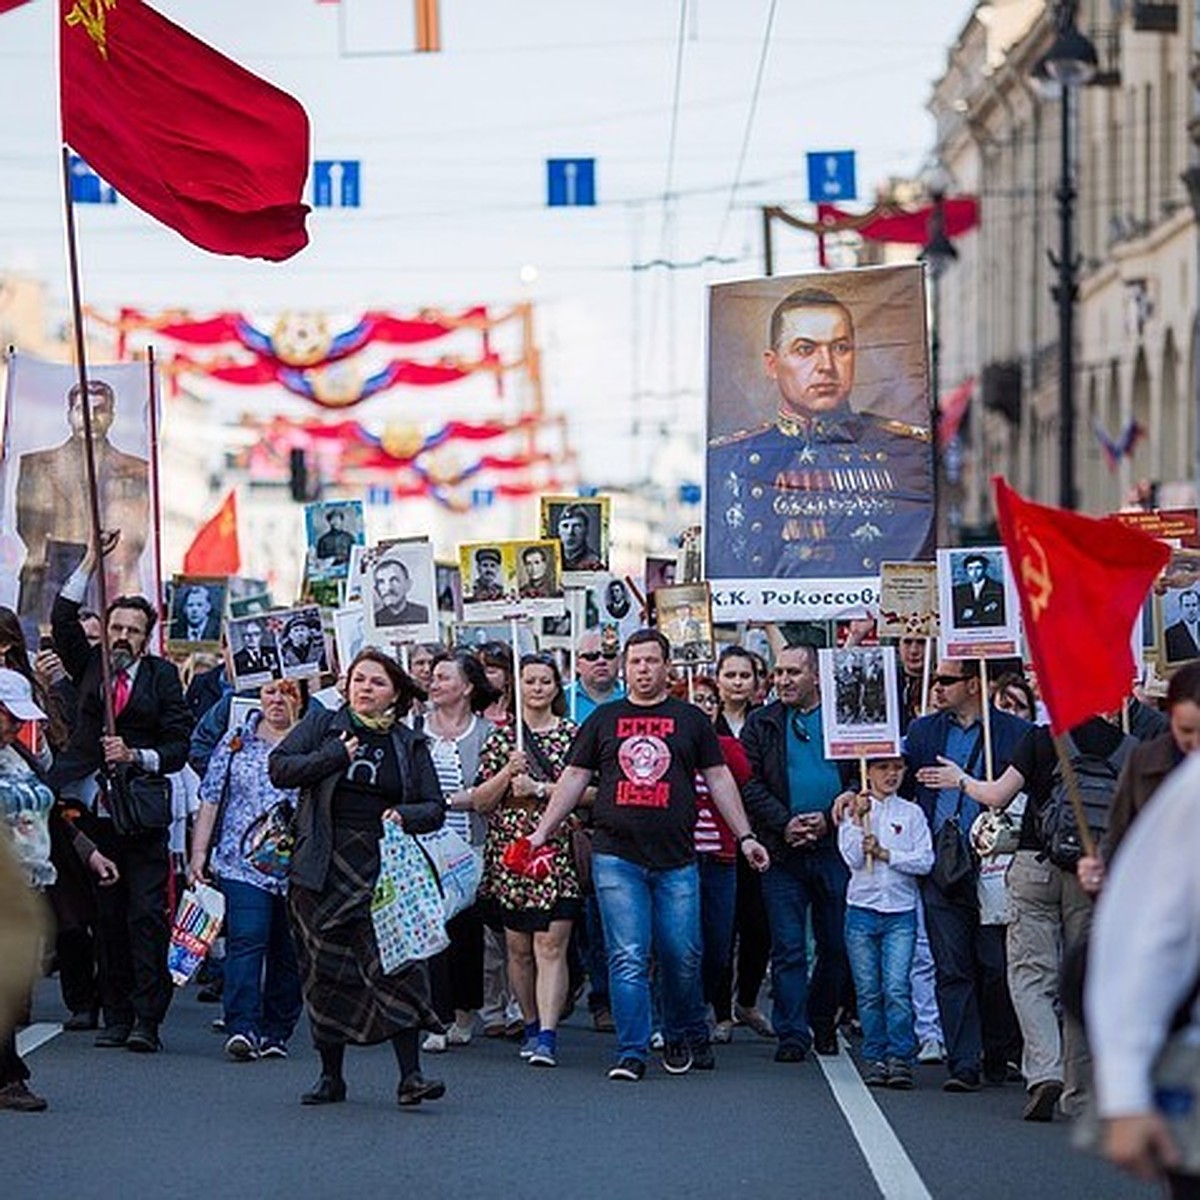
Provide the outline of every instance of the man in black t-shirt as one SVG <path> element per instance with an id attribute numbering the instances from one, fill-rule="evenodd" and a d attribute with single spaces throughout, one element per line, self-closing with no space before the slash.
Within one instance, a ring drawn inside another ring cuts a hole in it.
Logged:
<path id="1" fill-rule="evenodd" d="M 743 854 L 757 870 L 766 870 L 770 857 L 753 834 L 711 722 L 698 709 L 668 695 L 669 644 L 656 630 L 640 630 L 629 638 L 624 651 L 627 697 L 599 707 L 583 724 L 546 811 L 530 840 L 535 849 L 544 844 L 579 801 L 597 770 L 600 776 L 594 803 L 593 877 L 608 945 L 611 1002 L 618 1036 L 618 1058 L 608 1078 L 636 1082 L 644 1073 L 651 1032 L 649 966 L 652 945 L 662 984 L 665 1070 L 674 1074 L 715 1066 L 705 1016 L 700 977 L 699 879 L 694 854 L 695 774 L 703 774 L 713 802 L 730 827 Z"/>

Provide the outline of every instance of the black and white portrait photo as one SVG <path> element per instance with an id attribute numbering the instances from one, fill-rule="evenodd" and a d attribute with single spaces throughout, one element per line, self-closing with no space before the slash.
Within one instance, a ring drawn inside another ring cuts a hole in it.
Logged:
<path id="1" fill-rule="evenodd" d="M 348 575 L 352 547 L 364 544 L 363 504 L 358 500 L 330 500 L 307 505 L 305 509 L 306 533 L 309 556 L 308 575 L 310 579 L 344 578 Z"/>
<path id="2" fill-rule="evenodd" d="M 436 604 L 432 545 L 426 538 L 396 540 L 363 555 L 361 585 L 368 640 L 372 645 L 405 640 L 429 640 L 436 632 Z"/>
<path id="3" fill-rule="evenodd" d="M 951 595 L 954 626 L 959 629 L 1002 627 L 1006 622 L 1006 608 L 1004 587 L 997 567 L 987 552 L 969 550 L 949 556 L 954 579 Z"/>
<path id="4" fill-rule="evenodd" d="M 320 610 L 317 606 L 308 606 L 269 616 L 268 624 L 275 634 L 283 677 L 288 678 L 302 678 L 329 671 L 329 667 Z"/>
<path id="5" fill-rule="evenodd" d="M 228 587 L 226 579 L 176 578 L 172 593 L 167 642 L 171 650 L 210 649 L 219 645 Z"/>
<path id="6" fill-rule="evenodd" d="M 896 657 L 892 646 L 858 646 L 818 650 L 818 669 L 820 680 L 822 730 L 825 757 L 833 759 L 887 757 L 898 754 L 900 745 L 899 706 L 896 678 Z"/>
<path id="7" fill-rule="evenodd" d="M 1184 588 L 1168 589 L 1158 598 L 1160 609 L 1160 626 L 1162 630 L 1161 657 L 1164 667 L 1172 668 L 1200 657 L 1200 585 L 1192 585 Z"/>
<path id="8" fill-rule="evenodd" d="M 569 577 L 607 571 L 609 555 L 609 497 L 580 498 L 556 496 L 544 496 L 541 501 L 542 538 L 557 538 L 561 549 L 561 568 L 568 583 L 587 582 Z"/>
<path id="9" fill-rule="evenodd" d="M 269 616 L 251 615 L 229 620 L 228 633 L 234 673 L 234 688 L 239 691 L 259 686 L 282 675 L 277 645 Z"/>

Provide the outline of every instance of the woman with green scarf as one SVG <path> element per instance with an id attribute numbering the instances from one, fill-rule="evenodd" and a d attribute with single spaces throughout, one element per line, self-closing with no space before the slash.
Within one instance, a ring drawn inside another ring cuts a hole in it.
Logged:
<path id="1" fill-rule="evenodd" d="M 347 1092 L 342 1067 L 346 1044 L 392 1043 L 401 1072 L 397 1100 L 403 1108 L 443 1096 L 442 1081 L 424 1078 L 419 1068 L 419 1031 L 443 1031 L 430 1003 L 427 964 L 417 961 L 389 975 L 382 970 L 369 908 L 380 870 L 379 841 L 386 820 L 415 835 L 441 826 L 446 809 L 425 738 L 398 720 L 423 693 L 395 661 L 376 648 L 365 648 L 355 657 L 347 672 L 347 706 L 335 712 L 322 709 L 310 712 L 270 754 L 269 773 L 275 786 L 299 788 L 295 843 L 289 877 L 289 904 L 305 1001 L 321 1066 L 320 1078 L 300 1100 L 309 1106 L 344 1101 Z"/>

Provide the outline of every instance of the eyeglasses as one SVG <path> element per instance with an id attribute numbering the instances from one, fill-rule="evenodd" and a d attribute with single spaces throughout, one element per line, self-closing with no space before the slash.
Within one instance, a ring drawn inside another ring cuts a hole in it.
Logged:
<path id="1" fill-rule="evenodd" d="M 811 740 L 810 735 L 806 727 L 801 723 L 797 714 L 793 713 L 790 719 L 790 724 L 792 732 L 797 739 L 803 743 L 807 743 Z"/>
<path id="2" fill-rule="evenodd" d="M 586 652 L 577 652 L 577 659 L 587 662 L 595 662 L 602 658 L 608 660 L 614 660 L 619 657 L 618 653 L 614 651 L 590 651 Z"/>
<path id="3" fill-rule="evenodd" d="M 694 703 L 699 706 L 706 707 L 716 707 L 719 702 L 718 698 L 710 694 L 697 694 L 694 699 Z"/>
<path id="4" fill-rule="evenodd" d="M 932 680 L 934 684 L 944 687 L 950 687 L 957 683 L 965 681 L 966 677 L 962 675 L 949 675 L 940 673 L 934 675 Z"/>

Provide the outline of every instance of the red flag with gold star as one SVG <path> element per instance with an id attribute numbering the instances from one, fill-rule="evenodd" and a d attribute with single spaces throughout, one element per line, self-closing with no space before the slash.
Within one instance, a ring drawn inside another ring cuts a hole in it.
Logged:
<path id="1" fill-rule="evenodd" d="M 231 490 L 216 513 L 197 533 L 183 560 L 183 574 L 190 576 L 219 576 L 236 575 L 240 568 L 240 552 L 237 527 L 236 493 Z"/>
<path id="2" fill-rule="evenodd" d="M 997 476 L 993 478 L 998 523 L 1020 595 L 1025 634 L 1054 733 L 1061 734 L 1096 714 L 1116 710 L 1131 690 L 1135 669 L 1131 647 L 1131 630 L 1149 590 L 1171 554 L 1166 544 L 1108 517 L 1100 519 L 1028 502 Z"/>
<path id="3" fill-rule="evenodd" d="M 85 159 L 90 167 L 130 201 L 195 244 L 215 253 L 283 260 L 307 245 L 306 208 L 301 202 L 309 165 L 309 122 L 303 107 L 291 96 L 228 59 L 139 0 L 60 0 L 61 104 L 64 140 Z"/>

